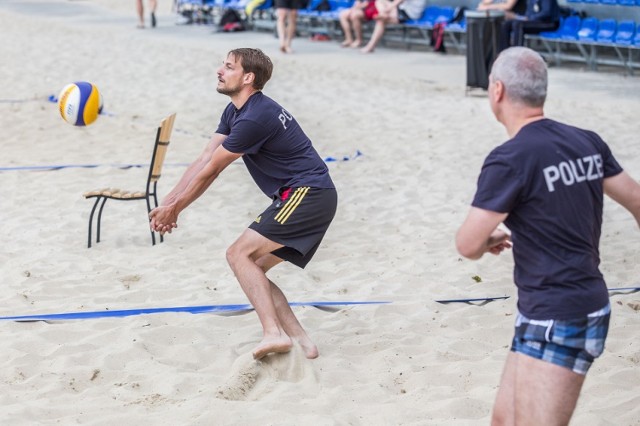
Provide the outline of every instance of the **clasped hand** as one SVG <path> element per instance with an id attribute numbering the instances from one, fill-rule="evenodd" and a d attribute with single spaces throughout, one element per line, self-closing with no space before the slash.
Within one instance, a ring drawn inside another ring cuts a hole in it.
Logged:
<path id="1" fill-rule="evenodd" d="M 151 231 L 159 232 L 162 236 L 166 233 L 171 233 L 173 228 L 177 228 L 177 215 L 173 206 L 161 206 L 154 209 L 149 213 Z"/>

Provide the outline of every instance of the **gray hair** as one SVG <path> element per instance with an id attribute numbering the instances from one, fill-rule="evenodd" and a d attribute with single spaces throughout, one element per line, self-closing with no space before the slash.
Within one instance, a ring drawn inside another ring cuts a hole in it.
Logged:
<path id="1" fill-rule="evenodd" d="M 540 54 L 529 48 L 523 47 L 510 47 L 499 54 L 492 67 L 491 74 L 491 82 L 501 81 L 505 88 L 506 96 L 511 100 L 525 105 L 531 107 L 543 107 L 546 98 L 548 81 L 546 65 Z"/>

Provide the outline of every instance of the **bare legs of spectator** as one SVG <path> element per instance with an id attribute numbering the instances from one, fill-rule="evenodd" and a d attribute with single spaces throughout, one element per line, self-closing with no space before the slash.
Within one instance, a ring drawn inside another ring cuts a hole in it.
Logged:
<path id="1" fill-rule="evenodd" d="M 136 7 L 138 18 L 138 23 L 137 27 L 143 29 L 141 28 L 145 28 L 144 15 L 144 9 L 143 0 L 136 0 Z M 155 14 L 157 7 L 157 0 L 149 0 L 149 7 L 151 11 L 151 27 L 155 27 L 157 23 L 156 19 Z"/>
<path id="2" fill-rule="evenodd" d="M 362 23 L 364 19 L 364 12 L 362 8 L 357 8 L 355 7 L 342 11 L 339 16 L 340 24 L 344 34 L 345 38 L 341 45 L 344 47 L 349 47 L 358 48 L 362 43 L 363 38 L 362 27 Z"/>
<path id="3" fill-rule="evenodd" d="M 277 8 L 277 29 L 280 46 L 280 51 L 284 53 L 293 53 L 291 46 L 292 41 L 295 36 L 296 28 L 296 23 L 298 11 L 294 9 Z"/>
<path id="4" fill-rule="evenodd" d="M 393 3 L 383 0 L 375 2 L 378 10 L 378 14 L 373 32 L 371 38 L 365 47 L 361 49 L 361 53 L 372 53 L 380 40 L 381 40 L 384 34 L 386 25 L 389 23 L 398 24 L 398 11 L 396 7 L 392 6 Z"/>

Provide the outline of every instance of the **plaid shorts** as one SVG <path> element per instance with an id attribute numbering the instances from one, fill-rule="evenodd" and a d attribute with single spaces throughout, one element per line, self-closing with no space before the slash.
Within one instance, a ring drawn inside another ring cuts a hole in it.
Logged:
<path id="1" fill-rule="evenodd" d="M 582 318 L 567 320 L 531 320 L 518 313 L 515 326 L 515 333 L 512 343 L 511 351 L 520 353 L 567 368 L 578 374 L 585 375 L 595 359 L 602 354 L 609 327 L 610 313 L 610 304 L 605 307 Z"/>

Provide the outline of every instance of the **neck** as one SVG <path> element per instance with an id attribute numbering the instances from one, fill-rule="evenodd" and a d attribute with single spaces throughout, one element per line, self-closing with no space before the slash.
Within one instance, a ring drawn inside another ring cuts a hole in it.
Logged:
<path id="1" fill-rule="evenodd" d="M 247 87 L 236 94 L 230 96 L 231 101 L 234 105 L 236 109 L 241 109 L 242 107 L 253 94 L 260 91 L 251 87 Z"/>
<path id="2" fill-rule="evenodd" d="M 512 113 L 504 117 L 501 121 L 505 127 L 510 138 L 513 138 L 521 129 L 521 128 L 530 123 L 543 119 L 544 115 L 542 108 L 524 108 L 520 109 L 514 109 Z"/>

